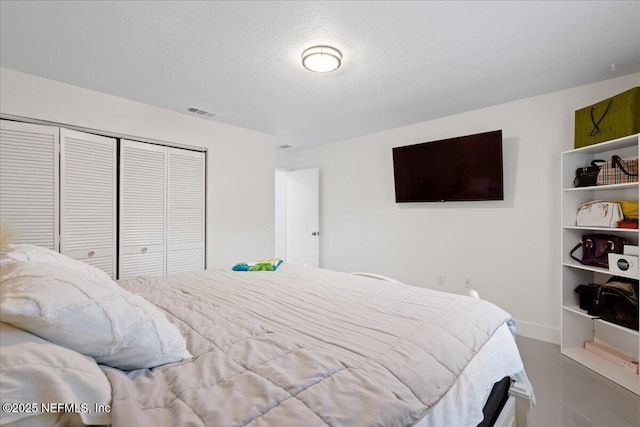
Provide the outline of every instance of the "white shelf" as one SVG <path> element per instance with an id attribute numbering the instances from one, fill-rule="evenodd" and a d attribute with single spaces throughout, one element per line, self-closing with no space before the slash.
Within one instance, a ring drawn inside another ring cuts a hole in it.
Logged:
<path id="1" fill-rule="evenodd" d="M 625 232 L 630 233 L 628 232 L 633 232 L 638 233 L 640 229 L 632 228 L 614 228 L 596 227 L 574 226 L 563 226 L 564 229 L 574 230 L 593 231 L 600 231 L 608 233 Z"/>
<path id="2" fill-rule="evenodd" d="M 577 314 L 591 319 L 598 319 L 598 316 L 593 316 L 588 314 L 586 310 L 581 309 L 577 306 L 563 306 L 563 309 Z"/>
<path id="3" fill-rule="evenodd" d="M 591 369 L 601 375 L 602 375 L 636 394 L 640 395 L 640 376 L 618 366 L 613 363 L 582 348 L 563 348 L 562 354 Z"/>
<path id="4" fill-rule="evenodd" d="M 598 190 L 606 190 L 627 189 L 636 187 L 640 186 L 638 182 L 630 182 L 632 183 L 627 183 L 607 185 L 594 186 L 582 187 L 572 187 L 562 189 L 566 192 L 578 192 Z"/>
<path id="5" fill-rule="evenodd" d="M 616 329 L 622 332 L 636 337 L 640 336 L 639 332 L 629 328 L 612 323 L 605 320 L 603 320 L 597 317 L 594 317 L 596 321 L 614 329 Z"/>
<path id="6" fill-rule="evenodd" d="M 638 280 L 638 276 L 628 274 L 619 272 L 613 272 L 606 268 L 584 265 L 574 262 L 570 261 L 568 262 L 564 262 L 562 266 L 588 271 L 604 274 L 634 279 Z"/>
<path id="7" fill-rule="evenodd" d="M 569 257 L 569 252 L 580 240 L 580 235 L 591 233 L 613 234 L 624 238 L 632 244 L 637 244 L 640 236 L 640 230 L 627 228 L 584 227 L 575 225 L 575 216 L 579 205 L 588 201 L 600 199 L 613 200 L 640 200 L 640 186 L 638 182 L 576 188 L 572 187 L 576 170 L 588 165 L 595 159 L 609 160 L 614 154 L 626 159 L 638 157 L 640 133 L 615 140 L 563 152 L 561 156 L 562 198 L 561 236 L 562 282 L 561 287 L 562 309 L 562 353 L 587 367 L 635 393 L 640 395 L 640 376 L 584 349 L 584 342 L 594 340 L 603 342 L 622 353 L 630 355 L 636 359 L 640 357 L 640 334 L 636 331 L 603 320 L 596 316 L 592 316 L 577 306 L 575 289 L 579 284 L 590 283 L 603 283 L 607 276 L 617 276 L 638 279 L 632 275 L 612 272 L 607 268 L 589 266 L 580 264 Z"/>
<path id="8" fill-rule="evenodd" d="M 612 323 L 602 319 L 598 316 L 590 315 L 587 311 L 582 309 L 578 306 L 562 306 L 563 310 L 568 311 L 583 317 L 590 319 L 605 325 L 608 327 L 619 330 L 623 333 L 638 337 L 640 336 L 639 332 L 629 328 Z"/>
<path id="9" fill-rule="evenodd" d="M 587 154 L 589 155 L 607 153 L 625 148 L 636 147 L 639 134 L 635 134 L 624 137 L 600 143 L 567 151 L 563 152 L 563 154 Z"/>

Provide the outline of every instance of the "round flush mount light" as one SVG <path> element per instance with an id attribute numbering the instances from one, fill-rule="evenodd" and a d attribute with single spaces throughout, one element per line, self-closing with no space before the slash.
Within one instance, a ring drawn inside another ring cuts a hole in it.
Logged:
<path id="1" fill-rule="evenodd" d="M 341 52 L 333 47 L 327 46 L 314 46 L 305 50 L 302 54 L 302 62 L 303 66 L 311 71 L 318 72 L 328 72 L 333 71 L 340 67 L 342 58 Z"/>

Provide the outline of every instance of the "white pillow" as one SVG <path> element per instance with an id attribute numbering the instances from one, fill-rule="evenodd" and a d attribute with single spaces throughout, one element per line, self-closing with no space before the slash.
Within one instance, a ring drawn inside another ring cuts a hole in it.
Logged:
<path id="1" fill-rule="evenodd" d="M 82 422 L 75 417 L 77 424 L 98 425 L 111 424 L 109 412 L 95 412 L 95 405 L 111 405 L 111 386 L 105 375 L 92 358 L 49 342 L 5 323 L 0 323 L 0 392 L 3 404 L 35 404 L 56 402 L 77 404 L 80 409 L 78 415 L 82 418 Z M 41 413 L 42 408 L 36 405 L 34 409 L 39 409 L 38 413 L 23 411 L 3 411 L 0 424 L 9 423 L 29 418 L 34 420 L 38 419 L 40 425 L 53 425 L 62 414 L 56 413 Z M 90 405 L 85 412 L 82 404 Z"/>
<path id="2" fill-rule="evenodd" d="M 18 261 L 7 254 L 1 262 L 0 313 L 2 320 L 57 344 L 93 357 L 100 363 L 125 370 L 148 368 L 183 360 L 193 357 L 186 349 L 186 343 L 178 330 L 157 307 L 144 299 L 123 289 L 95 267 L 87 268 L 76 264 L 81 262 L 64 257 L 52 262 Z"/>
<path id="3" fill-rule="evenodd" d="M 102 276 L 107 279 L 111 280 L 110 276 L 102 270 L 79 260 L 75 260 L 64 255 L 46 248 L 27 244 L 8 244 L 0 253 L 0 262 L 5 263 L 15 261 L 29 261 L 62 264 L 79 270 L 87 274 Z"/>

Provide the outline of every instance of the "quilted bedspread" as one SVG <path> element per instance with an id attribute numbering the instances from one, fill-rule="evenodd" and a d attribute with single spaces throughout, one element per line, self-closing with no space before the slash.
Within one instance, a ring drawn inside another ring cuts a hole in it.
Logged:
<path id="1" fill-rule="evenodd" d="M 114 426 L 275 426 L 410 426 L 420 420 L 454 383 L 467 364 L 509 315 L 491 303 L 477 299 L 337 272 L 285 264 L 275 272 L 234 272 L 227 270 L 213 270 L 155 278 L 147 277 L 120 281 L 121 286 L 144 297 L 161 308 L 184 335 L 194 359 L 155 368 L 128 372 L 104 368 L 113 387 L 112 420 Z"/>

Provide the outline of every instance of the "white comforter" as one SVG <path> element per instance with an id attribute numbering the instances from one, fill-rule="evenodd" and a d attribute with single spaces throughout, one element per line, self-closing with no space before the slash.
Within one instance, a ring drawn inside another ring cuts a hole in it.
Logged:
<path id="1" fill-rule="evenodd" d="M 112 420 L 114 425 L 179 426 L 409 426 L 419 422 L 456 382 L 465 367 L 499 327 L 510 319 L 507 313 L 486 301 L 330 271 L 284 264 L 275 272 L 236 272 L 216 270 L 157 278 L 139 278 L 119 282 L 124 288 L 142 295 L 165 311 L 187 339 L 187 346 L 194 360 L 128 373 L 106 368 L 113 389 Z"/>

